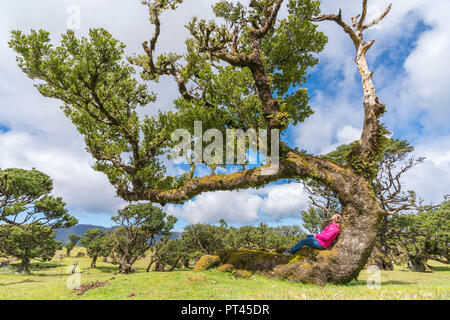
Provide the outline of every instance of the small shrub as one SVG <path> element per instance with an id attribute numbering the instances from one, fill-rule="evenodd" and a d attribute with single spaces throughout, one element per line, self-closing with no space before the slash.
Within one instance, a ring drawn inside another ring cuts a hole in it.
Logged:
<path id="1" fill-rule="evenodd" d="M 225 264 L 220 266 L 216 269 L 219 271 L 224 272 L 230 272 L 236 269 L 235 268 L 232 264 Z"/>
<path id="2" fill-rule="evenodd" d="M 252 275 L 252 273 L 246 270 L 237 270 L 233 272 L 234 275 L 242 278 L 250 278 Z"/>
<path id="3" fill-rule="evenodd" d="M 198 261 L 195 266 L 193 270 L 194 272 L 203 271 L 213 267 L 219 264 L 220 260 L 221 259 L 217 256 L 210 255 L 206 255 L 201 258 Z"/>

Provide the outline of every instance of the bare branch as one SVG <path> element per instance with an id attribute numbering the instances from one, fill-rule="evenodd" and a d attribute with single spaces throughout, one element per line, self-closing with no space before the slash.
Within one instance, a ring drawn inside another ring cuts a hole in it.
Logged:
<path id="1" fill-rule="evenodd" d="M 312 17 L 309 20 L 313 22 L 329 21 L 333 21 L 335 22 L 342 27 L 347 34 L 349 34 L 354 43 L 356 47 L 358 47 L 360 43 L 360 39 L 359 39 L 354 31 L 342 18 L 342 13 L 341 9 L 340 9 L 338 14 L 330 14 L 328 15 L 322 14 L 318 16 Z"/>
<path id="2" fill-rule="evenodd" d="M 363 7 L 361 17 L 358 24 L 359 29 L 361 29 L 362 28 L 366 18 L 367 12 L 367 0 L 363 0 Z"/>
<path id="3" fill-rule="evenodd" d="M 387 15 L 390 11 L 392 7 L 392 4 L 390 4 L 382 15 L 376 19 L 369 23 L 363 26 L 363 30 L 367 29 L 377 24 L 387 16 Z"/>

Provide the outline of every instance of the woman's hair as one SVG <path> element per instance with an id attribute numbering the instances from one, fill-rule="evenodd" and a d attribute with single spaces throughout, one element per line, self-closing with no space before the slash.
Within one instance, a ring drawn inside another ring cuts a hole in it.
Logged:
<path id="1" fill-rule="evenodd" d="M 337 214 L 333 215 L 337 217 L 337 221 L 336 222 L 340 224 L 342 221 L 342 216 L 339 214 Z"/>

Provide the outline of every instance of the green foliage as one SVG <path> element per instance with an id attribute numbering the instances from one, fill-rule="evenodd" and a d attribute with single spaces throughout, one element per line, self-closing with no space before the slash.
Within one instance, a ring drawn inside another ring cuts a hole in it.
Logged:
<path id="1" fill-rule="evenodd" d="M 61 46 L 55 47 L 50 43 L 49 32 L 32 30 L 28 36 L 19 31 L 13 31 L 10 45 L 18 54 L 18 65 L 31 79 L 42 80 L 36 86 L 43 96 L 60 99 L 64 104 L 62 108 L 67 116 L 75 125 L 80 133 L 84 135 L 87 149 L 97 161 L 95 169 L 105 173 L 113 185 L 124 185 L 134 176 L 142 179 L 143 183 L 159 184 L 165 171 L 157 157 L 170 133 L 166 127 L 166 116 L 138 118 L 137 107 L 146 105 L 154 100 L 154 96 L 148 92 L 147 87 L 134 78 L 135 69 L 123 61 L 124 45 L 115 39 L 104 29 L 92 29 L 88 38 L 77 39 L 73 31 L 69 31 L 62 36 Z M 122 156 L 127 153 L 131 155 L 130 161 L 125 165 Z"/>
<path id="2" fill-rule="evenodd" d="M 43 225 L 39 223 L 34 223 L 26 226 L 24 228 L 12 225 L 0 225 L 0 251 L 7 256 L 15 257 L 21 260 L 21 264 L 19 265 L 18 272 L 29 272 L 29 266 L 31 259 L 39 259 L 43 261 L 48 261 L 52 259 L 56 252 L 61 246 L 61 242 L 54 240 L 56 233 L 51 227 Z"/>
<path id="3" fill-rule="evenodd" d="M 374 160 L 368 161 L 359 157 L 359 141 L 356 141 L 350 144 L 340 146 L 334 151 L 324 156 L 324 158 L 346 167 L 351 167 L 355 172 L 364 176 L 370 181 L 374 179 L 382 163 L 387 161 L 390 158 L 400 155 L 400 154 L 405 155 L 413 151 L 414 147 L 410 146 L 409 142 L 402 140 L 385 138 L 388 131 L 381 125 L 379 142 L 377 148 L 379 154 L 369 157 Z"/>
<path id="4" fill-rule="evenodd" d="M 389 221 L 389 227 L 387 233 L 388 244 L 393 250 L 393 255 L 398 258 L 405 257 L 410 263 L 410 267 L 417 264 L 425 264 L 428 259 L 440 261 L 448 261 L 450 244 L 450 201 L 446 200 L 439 207 L 416 213 L 401 214 L 391 218 Z"/>
<path id="5" fill-rule="evenodd" d="M 294 226 L 288 227 L 270 227 L 267 225 L 262 223 L 257 226 L 244 226 L 235 231 L 235 242 L 238 248 L 257 250 L 270 250 L 279 251 L 288 247 L 289 247 L 305 234 L 298 228 Z"/>
<path id="6" fill-rule="evenodd" d="M 67 251 L 67 256 L 71 257 L 70 256 L 70 253 L 75 246 L 76 246 L 78 242 L 81 238 L 81 236 L 74 234 L 70 234 L 68 238 L 69 238 L 69 242 L 65 245 L 65 247 Z"/>
<path id="7" fill-rule="evenodd" d="M 34 169 L 29 171 L 21 169 L 6 169 L 0 171 L 0 222 L 5 223 L 0 226 L 0 254 L 14 257 L 21 259 L 22 263 L 19 269 L 20 272 L 28 271 L 29 264 L 31 259 L 40 258 L 44 260 L 50 259 L 61 243 L 54 240 L 56 229 L 70 227 L 78 223 L 76 219 L 68 214 L 62 198 L 56 198 L 49 195 L 54 187 L 50 177 L 41 172 Z"/>
<path id="8" fill-rule="evenodd" d="M 358 153 L 355 151 L 359 146 L 359 142 L 357 141 L 347 145 L 341 145 L 334 151 L 324 156 L 325 159 L 332 161 L 342 166 L 353 168 L 356 172 L 361 173 L 371 181 L 375 178 L 381 166 L 386 163 L 395 163 L 404 160 L 414 149 L 407 140 L 389 139 L 385 138 L 381 148 L 380 154 L 375 157 L 375 160 L 370 162 L 362 160 L 353 156 Z"/>
<path id="9" fill-rule="evenodd" d="M 117 223 L 118 227 L 107 237 L 107 241 L 116 261 L 120 266 L 120 272 L 129 273 L 133 264 L 140 258 L 145 255 L 146 251 L 155 245 L 159 237 L 170 236 L 170 233 L 177 220 L 175 217 L 166 215 L 160 208 L 156 207 L 149 203 L 141 203 L 134 205 L 130 205 L 118 211 L 118 215 L 113 217 L 112 220 Z"/>
<path id="10" fill-rule="evenodd" d="M 170 240 L 170 236 L 166 236 L 159 241 L 154 248 L 152 255 L 152 260 L 151 265 L 155 262 L 155 271 L 165 271 L 168 266 L 169 271 L 173 271 L 177 266 L 189 267 L 189 256 L 185 242 L 179 239 Z"/>
<path id="11" fill-rule="evenodd" d="M 302 219 L 303 221 L 302 226 L 308 231 L 313 234 L 317 234 L 321 233 L 324 228 L 328 225 L 331 217 L 333 213 L 326 212 L 326 211 L 320 208 L 313 207 L 309 207 L 308 209 L 301 212 Z"/>
<path id="12" fill-rule="evenodd" d="M 220 258 L 219 256 L 211 255 L 205 255 L 198 260 L 193 270 L 195 272 L 204 271 L 216 266 L 220 263 Z"/>
<path id="13" fill-rule="evenodd" d="M 239 228 L 229 227 L 223 219 L 219 226 L 200 224 L 190 225 L 186 226 L 181 238 L 185 243 L 191 259 L 197 259 L 206 254 L 213 255 L 220 250 L 238 248 L 255 250 L 278 251 L 282 251 L 296 243 L 299 239 L 305 235 L 303 231 L 297 226 L 289 226 L 271 227 L 262 223 L 257 226 L 243 226 Z"/>
<path id="14" fill-rule="evenodd" d="M 88 255 L 92 260 L 91 266 L 96 267 L 97 258 L 102 256 L 107 257 L 110 253 L 110 248 L 107 241 L 106 232 L 100 229 L 96 228 L 88 230 L 81 239 L 81 244 L 86 250 Z"/>

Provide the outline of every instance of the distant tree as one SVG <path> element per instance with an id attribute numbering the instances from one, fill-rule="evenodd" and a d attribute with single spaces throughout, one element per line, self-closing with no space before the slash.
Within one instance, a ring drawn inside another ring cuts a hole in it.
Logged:
<path id="1" fill-rule="evenodd" d="M 450 201 L 446 200 L 438 207 L 416 213 L 399 214 L 389 219 L 386 237 L 389 245 L 394 255 L 405 258 L 411 271 L 422 272 L 428 271 L 427 261 L 431 259 L 443 262 L 448 262 L 449 257 L 450 239 Z"/>
<path id="2" fill-rule="evenodd" d="M 115 260 L 119 265 L 119 273 L 129 273 L 133 271 L 133 265 L 137 260 L 145 255 L 146 251 L 155 246 L 158 239 L 165 236 L 170 236 L 177 219 L 172 216 L 167 216 L 160 208 L 156 207 L 149 203 L 140 203 L 142 204 L 130 205 L 119 211 L 117 216 L 111 218 L 118 226 L 108 237 L 109 247 Z"/>
<path id="3" fill-rule="evenodd" d="M 324 229 L 325 225 L 330 219 L 332 215 L 330 212 L 318 207 L 310 206 L 308 209 L 301 212 L 301 216 L 303 221 L 302 226 L 309 232 L 313 234 L 318 234 Z"/>
<path id="4" fill-rule="evenodd" d="M 78 223 L 77 219 L 69 215 L 61 198 L 56 198 L 49 195 L 53 189 L 53 183 L 49 176 L 37 170 L 7 169 L 0 171 L 0 222 L 4 223 L 0 228 L 0 250 L 5 255 L 16 257 L 21 260 L 18 272 L 29 272 L 30 259 L 41 259 L 45 261 L 51 258 L 60 246 L 60 242 L 54 240 L 56 229 L 68 228 Z"/>
<path id="5" fill-rule="evenodd" d="M 75 247 L 79 241 L 82 237 L 79 235 L 74 234 L 70 234 L 68 237 L 69 241 L 67 242 L 65 246 L 67 253 L 67 257 L 70 257 L 70 254 L 71 252 Z"/>
<path id="6" fill-rule="evenodd" d="M 110 253 L 110 248 L 106 241 L 106 232 L 100 229 L 96 228 L 88 230 L 81 239 L 80 244 L 85 247 L 88 255 L 92 260 L 91 264 L 91 268 L 96 268 L 96 264 L 97 258 L 102 256 L 107 257 Z"/>
<path id="7" fill-rule="evenodd" d="M 290 239 L 298 239 L 305 236 L 306 235 L 305 233 L 300 226 L 296 225 L 291 225 L 289 226 L 280 226 L 274 227 L 274 230 L 284 236 L 289 238 Z"/>
<path id="8" fill-rule="evenodd" d="M 191 254 L 193 259 L 197 259 L 206 254 L 214 254 L 217 250 L 231 248 L 235 246 L 233 231 L 234 229 L 229 227 L 223 220 L 219 226 L 204 224 L 199 224 L 189 225 L 184 228 L 184 232 L 182 234 L 182 238 Z"/>
<path id="9" fill-rule="evenodd" d="M 237 248 L 259 250 L 282 251 L 289 247 L 305 234 L 299 226 L 290 226 L 270 227 L 266 224 L 262 223 L 257 226 L 243 226 L 239 228 L 230 226 L 223 220 L 221 220 L 219 226 L 204 224 L 187 225 L 182 235 L 182 241 L 185 242 L 188 254 L 190 258 L 195 260 L 206 254 L 216 254 L 218 250 L 224 249 Z"/>
<path id="10" fill-rule="evenodd" d="M 186 244 L 183 240 L 179 239 L 170 240 L 170 237 L 166 236 L 159 241 L 155 247 L 152 256 L 151 261 L 147 269 L 147 273 L 153 264 L 155 265 L 154 270 L 157 271 L 173 271 L 178 265 L 185 266 L 189 266 L 189 253 Z"/>
<path id="11" fill-rule="evenodd" d="M 21 260 L 21 262 L 18 267 L 17 272 L 21 273 L 30 271 L 29 269 L 30 263 L 32 259 L 38 259 L 44 262 L 52 259 L 57 250 L 61 248 L 61 242 L 54 240 L 56 232 L 49 227 L 38 223 L 29 224 L 26 228 L 22 228 L 12 225 L 4 225 L 0 226 L 0 248 L 6 255 L 15 257 Z"/>
<path id="12" fill-rule="evenodd" d="M 292 246 L 292 244 L 296 242 L 305 235 L 299 227 L 295 226 L 271 227 L 261 222 L 258 226 L 243 226 L 235 231 L 235 242 L 238 247 L 248 249 L 260 250 L 283 251 L 288 247 Z"/>

